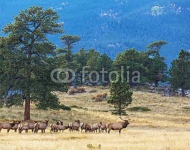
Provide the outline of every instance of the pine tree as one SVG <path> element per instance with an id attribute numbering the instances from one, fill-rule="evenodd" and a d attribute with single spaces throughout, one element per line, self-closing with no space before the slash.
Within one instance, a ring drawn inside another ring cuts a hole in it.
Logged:
<path id="1" fill-rule="evenodd" d="M 4 68 L 4 69 L 0 75 L 4 82 L 1 88 L 6 89 L 2 96 L 7 95 L 10 91 L 14 91 L 13 95 L 17 94 L 21 95 L 22 93 L 22 98 L 25 102 L 24 120 L 30 120 L 30 101 L 35 99 L 37 96 L 37 100 L 48 100 L 53 98 L 57 101 L 56 95 L 52 95 L 51 91 L 56 90 L 52 86 L 49 78 L 50 74 L 51 65 L 48 61 L 49 57 L 53 56 L 55 48 L 54 44 L 48 40 L 47 35 L 57 34 L 63 32 L 62 28 L 62 24 L 57 22 L 59 17 L 56 12 L 51 9 L 44 10 L 40 7 L 33 6 L 25 10 L 20 12 L 18 16 L 16 16 L 13 22 L 7 25 L 3 28 L 3 32 L 9 35 L 5 39 L 1 38 L 1 49 L 0 56 L 4 67 L 7 65 L 8 69 Z M 40 93 L 39 91 L 43 89 Z M 47 87 L 46 89 L 43 87 Z"/>
<path id="2" fill-rule="evenodd" d="M 161 81 L 166 81 L 167 77 L 167 66 L 165 62 L 165 58 L 160 55 L 160 51 L 163 45 L 167 44 L 167 42 L 162 40 L 161 41 L 157 41 L 150 44 L 146 46 L 147 49 L 144 54 L 146 55 L 145 60 L 144 58 L 143 64 L 147 69 L 146 75 L 148 79 L 149 82 L 153 82 L 157 88 L 158 85 L 158 82 Z"/>
<path id="3" fill-rule="evenodd" d="M 189 80 L 190 74 L 190 53 L 186 51 L 182 50 L 181 50 L 177 59 L 173 60 L 172 63 L 170 70 L 169 70 L 171 78 L 170 79 L 171 84 L 174 89 L 176 89 L 181 88 L 182 92 L 182 96 L 185 96 L 185 91 L 183 90 L 187 89 L 190 89 L 190 78 Z"/>
<path id="4" fill-rule="evenodd" d="M 120 75 L 118 75 L 116 79 L 116 80 L 111 82 L 110 97 L 108 101 L 108 103 L 109 103 L 113 104 L 115 109 L 112 112 L 113 114 L 124 115 L 126 114 L 126 108 L 130 103 L 131 105 L 132 100 L 132 96 L 133 92 L 129 90 L 130 87 L 129 86 L 122 76 Z"/>

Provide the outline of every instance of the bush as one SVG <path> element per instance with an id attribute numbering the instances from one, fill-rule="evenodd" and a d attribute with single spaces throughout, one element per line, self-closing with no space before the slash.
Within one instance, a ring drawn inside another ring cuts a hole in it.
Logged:
<path id="1" fill-rule="evenodd" d="M 79 109 L 88 110 L 87 108 L 79 107 L 81 106 L 72 105 L 71 108 L 75 108 Z"/>
<path id="2" fill-rule="evenodd" d="M 84 87 L 80 87 L 76 88 L 73 88 L 68 91 L 69 96 L 70 95 L 73 95 L 77 93 L 82 93 L 86 92 Z"/>
<path id="3" fill-rule="evenodd" d="M 133 107 L 126 109 L 129 111 L 138 111 L 142 112 L 147 111 L 152 111 L 147 107 L 135 106 L 137 107 Z"/>
<path id="4" fill-rule="evenodd" d="M 185 109 L 183 110 L 190 111 L 190 107 L 186 106 L 181 108 Z"/>
<path id="5" fill-rule="evenodd" d="M 66 110 L 70 111 L 72 109 L 68 106 L 66 106 L 62 104 L 60 106 L 59 104 L 59 109 Z"/>
<path id="6" fill-rule="evenodd" d="M 107 93 L 101 93 L 103 94 L 98 94 L 95 96 L 91 98 L 94 99 L 95 102 L 99 102 L 105 100 L 106 100 L 107 96 Z"/>
<path id="7" fill-rule="evenodd" d="M 90 149 L 101 149 L 101 144 L 100 144 L 96 146 L 95 146 L 91 144 L 87 144 L 87 148 Z"/>

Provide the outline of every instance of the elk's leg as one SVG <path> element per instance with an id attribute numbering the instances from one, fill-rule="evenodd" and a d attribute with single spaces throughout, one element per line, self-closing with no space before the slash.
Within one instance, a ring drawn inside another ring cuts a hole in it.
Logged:
<path id="1" fill-rule="evenodd" d="M 119 134 L 120 134 L 122 129 L 119 129 Z"/>
<path id="2" fill-rule="evenodd" d="M 11 128 L 7 129 L 7 133 L 9 133 L 10 129 Z"/>
<path id="3" fill-rule="evenodd" d="M 19 130 L 19 133 L 21 133 L 21 129 L 17 129 Z"/>
<path id="4" fill-rule="evenodd" d="M 109 135 L 111 129 L 109 129 L 108 132 Z"/>

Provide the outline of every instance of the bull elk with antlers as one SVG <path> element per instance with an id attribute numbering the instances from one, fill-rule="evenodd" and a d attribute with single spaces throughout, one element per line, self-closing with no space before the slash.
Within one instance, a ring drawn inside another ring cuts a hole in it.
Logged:
<path id="1" fill-rule="evenodd" d="M 125 122 L 108 123 L 107 125 L 108 133 L 110 133 L 110 130 L 119 130 L 119 134 L 120 134 L 122 129 L 127 127 L 129 124 L 128 120 L 125 120 L 120 117 L 120 119 L 124 121 Z"/>

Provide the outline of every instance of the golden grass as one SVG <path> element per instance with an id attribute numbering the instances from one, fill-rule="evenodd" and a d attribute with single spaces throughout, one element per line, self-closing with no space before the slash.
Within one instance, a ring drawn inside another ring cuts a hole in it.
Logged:
<path id="1" fill-rule="evenodd" d="M 175 131 L 158 130 L 152 129 L 135 129 L 128 127 L 129 128 L 124 130 L 119 136 L 118 132 L 111 131 L 110 135 L 103 133 L 96 133 L 98 134 L 90 133 L 79 133 L 77 132 L 71 133 L 68 131 L 61 133 L 56 133 L 34 134 L 30 132 L 26 134 L 26 133 L 19 134 L 12 132 L 8 134 L 4 131 L 0 135 L 0 146 L 1 150 L 34 150 L 32 149 L 41 150 L 73 150 L 77 150 L 75 149 L 84 150 L 88 149 L 89 145 L 92 145 L 92 148 L 96 149 L 100 148 L 104 150 L 163 150 L 188 150 L 190 146 L 189 136 L 189 132 Z"/>
<path id="2" fill-rule="evenodd" d="M 127 111 L 128 116 L 123 118 L 128 118 L 130 123 L 128 127 L 122 131 L 120 136 L 117 131 L 111 131 L 110 135 L 105 133 L 87 133 L 70 132 L 67 130 L 62 133 L 50 133 L 49 126 L 45 134 L 37 133 L 39 134 L 34 134 L 30 131 L 27 133 L 18 134 L 11 131 L 7 135 L 6 130 L 2 130 L 0 134 L 0 150 L 30 150 L 34 149 L 39 150 L 59 150 L 92 149 L 115 150 L 186 150 L 190 149 L 190 108 L 190 98 L 170 97 L 162 97 L 161 95 L 137 91 L 135 91 L 133 95 L 133 103 L 128 107 L 133 107 L 140 106 L 147 107 L 152 111 L 146 112 L 133 112 Z M 98 91 L 95 93 L 88 93 L 93 88 L 86 88 L 87 93 L 81 93 L 74 95 L 69 95 L 66 93 L 57 93 L 62 103 L 69 106 L 77 106 L 70 111 L 56 110 L 47 110 L 49 111 L 37 110 L 32 104 L 31 115 L 32 120 L 43 120 L 49 118 L 51 124 L 56 120 L 63 120 L 65 125 L 66 124 L 76 119 L 80 119 L 83 122 L 87 122 L 91 124 L 101 121 L 104 123 L 116 121 L 120 121 L 120 119 L 116 116 L 111 115 L 110 110 L 114 108 L 105 102 L 94 102 L 91 98 L 97 94 L 107 92 L 109 96 L 109 89 L 94 88 Z M 23 117 L 23 107 L 14 107 L 9 109 L 5 108 L 0 109 L 0 119 L 14 120 L 21 120 Z"/>

